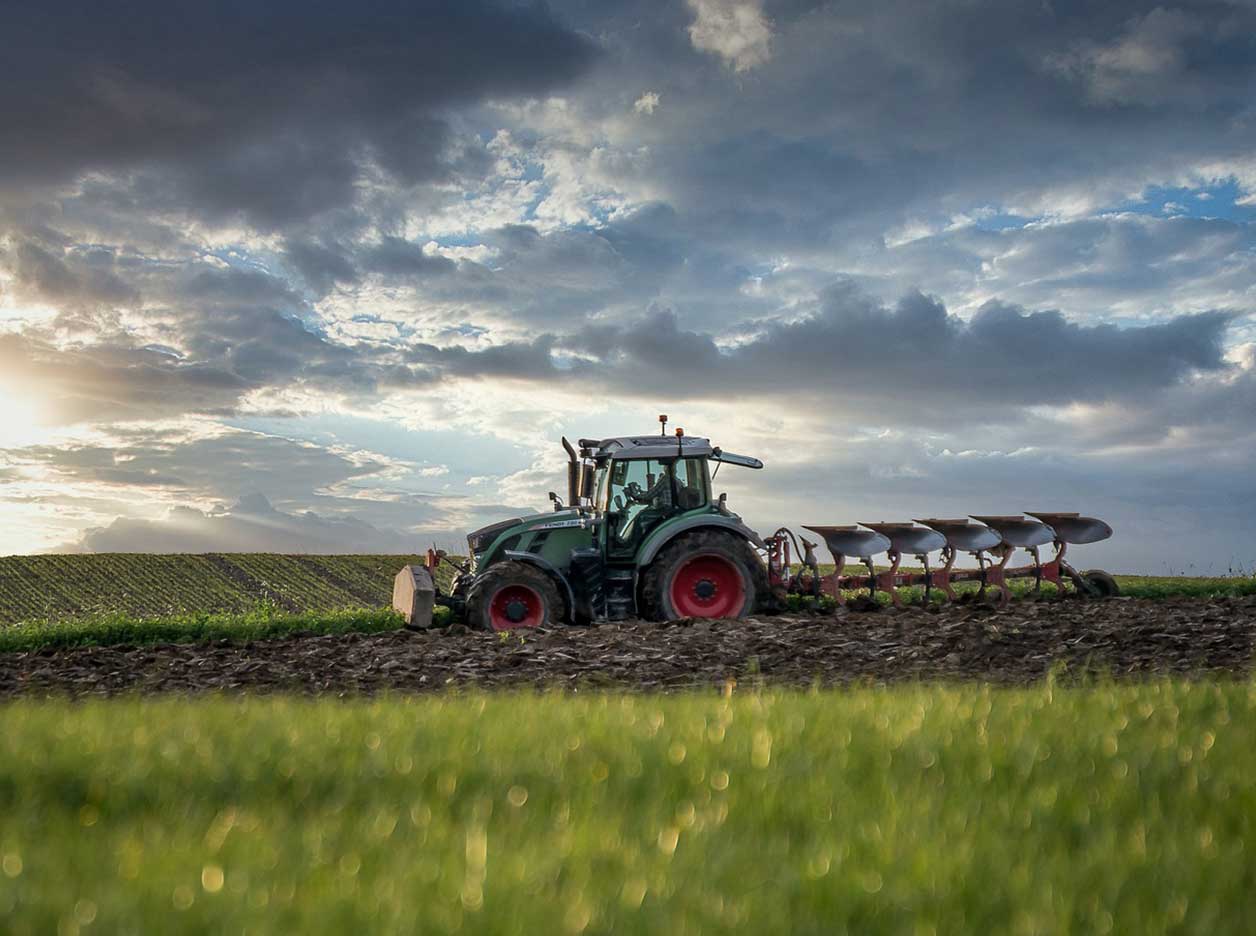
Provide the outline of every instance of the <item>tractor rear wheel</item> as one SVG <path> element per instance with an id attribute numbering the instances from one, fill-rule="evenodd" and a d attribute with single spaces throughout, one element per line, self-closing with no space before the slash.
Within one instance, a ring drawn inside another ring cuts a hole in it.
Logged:
<path id="1" fill-rule="evenodd" d="M 520 628 L 548 626 L 561 622 L 564 617 L 564 603 L 555 584 L 539 569 L 520 561 L 506 560 L 489 567 L 472 585 L 466 602 L 466 622 L 469 627 L 487 630 L 505 631 Z"/>
<path id="2" fill-rule="evenodd" d="M 647 614 L 658 621 L 684 618 L 738 618 L 754 612 L 758 595 L 767 594 L 766 581 L 761 562 L 746 541 L 735 535 L 718 531 L 699 531 L 679 537 L 667 546 L 646 571 L 642 587 L 642 603 Z"/>

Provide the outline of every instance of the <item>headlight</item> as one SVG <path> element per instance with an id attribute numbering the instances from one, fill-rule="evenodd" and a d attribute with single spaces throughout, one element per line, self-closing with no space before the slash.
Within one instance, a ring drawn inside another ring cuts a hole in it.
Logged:
<path id="1" fill-rule="evenodd" d="M 486 526 L 470 533 L 467 539 L 469 548 L 472 555 L 482 552 L 487 549 L 500 533 L 508 528 L 520 523 L 521 519 L 515 518 Z"/>

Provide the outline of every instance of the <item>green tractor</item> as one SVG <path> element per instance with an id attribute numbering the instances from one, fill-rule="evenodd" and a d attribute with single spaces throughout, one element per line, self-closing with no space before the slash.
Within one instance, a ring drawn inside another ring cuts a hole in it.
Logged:
<path id="1" fill-rule="evenodd" d="M 663 434 L 579 440 L 579 451 L 563 438 L 569 458 L 567 502 L 551 491 L 555 511 L 494 523 L 468 535 L 469 561 L 459 567 L 448 593 L 435 599 L 461 612 L 469 626 L 496 630 L 641 618 L 664 620 L 690 617 L 733 618 L 748 615 L 769 599 L 767 568 L 759 552 L 765 547 L 760 537 L 727 508 L 724 495 L 711 496 L 712 462 L 762 469 L 760 460 L 722 451 L 703 438 L 667 434 L 663 416 Z M 428 565 L 444 558 L 443 554 L 433 554 Z"/>

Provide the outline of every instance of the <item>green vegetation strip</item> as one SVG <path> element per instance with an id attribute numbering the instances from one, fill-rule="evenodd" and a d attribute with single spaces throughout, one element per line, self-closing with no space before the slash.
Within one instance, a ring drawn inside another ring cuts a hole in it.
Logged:
<path id="1" fill-rule="evenodd" d="M 66 619 L 122 613 L 139 618 L 158 618 L 174 615 L 209 613 L 246 614 L 263 601 L 281 604 L 294 612 L 336 611 L 346 608 L 381 608 L 390 606 L 394 575 L 405 565 L 423 562 L 418 555 L 289 556 L 259 553 L 178 555 L 150 554 L 49 555 L 0 557 L 0 625 L 25 621 Z M 438 572 L 438 581 L 447 585 L 452 569 L 444 564 Z"/>
<path id="2" fill-rule="evenodd" d="M 872 933 L 1246 932 L 1256 908 L 1256 865 L 1251 856 L 1256 810 L 1256 691 L 1250 684 L 1158 683 L 1077 689 L 996 690 L 972 686 L 675 697 L 499 694 L 353 702 L 286 699 L 13 703 L 0 708 L 0 918 L 9 934 L 72 932 L 430 933 L 760 932 Z"/>
<path id="3" fill-rule="evenodd" d="M 1158 600 L 1181 598 L 1213 599 L 1218 598 L 1235 598 L 1256 595 L 1256 576 L 1196 577 L 1116 575 L 1122 597 Z M 817 600 L 808 596 L 793 595 L 788 600 L 788 610 L 795 611 L 812 609 L 831 610 L 836 603 L 825 595 Z M 1032 579 L 1011 579 L 1008 585 L 1014 598 L 1023 598 L 1032 594 L 1034 586 Z M 898 589 L 903 601 L 918 602 L 923 599 L 924 588 L 913 586 Z M 959 583 L 953 587 L 959 596 L 975 593 L 979 586 L 974 583 Z M 1042 587 L 1042 593 L 1047 596 L 1055 596 L 1056 587 L 1046 582 Z M 843 592 L 849 598 L 867 594 L 867 590 Z M 821 564 L 820 570 L 823 575 L 831 574 L 834 567 Z M 889 596 L 882 592 L 877 596 L 880 603 L 889 604 Z M 944 597 L 934 589 L 932 600 L 940 604 Z M 1074 587 L 1070 584 L 1066 590 L 1071 594 Z"/>
<path id="4" fill-rule="evenodd" d="M 1222 597 L 1240 597 L 1256 595 L 1256 576 L 1214 577 L 1187 578 L 1176 577 L 1116 576 L 1122 595 L 1139 598 L 1155 599 L 1181 597 L 1215 598 Z"/>
<path id="5" fill-rule="evenodd" d="M 264 606 L 246 614 L 189 614 L 147 619 L 136 618 L 125 614 L 99 615 L 79 619 L 18 624 L 0 628 L 0 652 L 18 652 L 38 649 L 137 644 L 204 642 L 225 639 L 241 641 L 289 636 L 298 633 L 318 634 L 369 633 L 394 630 L 403 626 L 403 617 L 390 610 L 351 610 L 303 613 L 286 613 Z"/>

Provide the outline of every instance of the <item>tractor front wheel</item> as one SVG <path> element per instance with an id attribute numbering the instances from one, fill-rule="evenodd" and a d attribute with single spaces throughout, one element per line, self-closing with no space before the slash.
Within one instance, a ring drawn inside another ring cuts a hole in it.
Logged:
<path id="1" fill-rule="evenodd" d="M 667 546 L 647 570 L 643 581 L 642 596 L 644 609 L 655 619 L 670 620 L 685 618 L 740 618 L 755 611 L 757 595 L 767 592 L 760 561 L 746 541 L 734 535 L 716 531 L 703 531 L 681 536 Z"/>
<path id="2" fill-rule="evenodd" d="M 466 605 L 466 620 L 469 627 L 487 630 L 504 631 L 520 628 L 549 626 L 562 621 L 564 614 L 564 604 L 556 586 L 543 572 L 520 561 L 506 560 L 492 566 L 471 586 Z"/>

